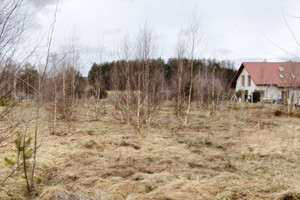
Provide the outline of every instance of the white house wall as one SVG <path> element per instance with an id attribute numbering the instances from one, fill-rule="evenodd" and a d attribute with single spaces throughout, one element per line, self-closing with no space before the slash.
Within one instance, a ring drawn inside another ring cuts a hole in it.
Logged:
<path id="1" fill-rule="evenodd" d="M 291 103 L 291 99 L 293 103 L 299 105 L 300 105 L 300 90 L 297 90 L 293 89 L 289 91 L 289 103 Z"/>
<path id="2" fill-rule="evenodd" d="M 265 96 L 262 98 L 265 100 L 275 100 L 279 98 L 281 98 L 281 92 L 282 90 L 276 86 L 256 86 L 251 77 L 251 86 L 248 86 L 248 77 L 249 73 L 247 72 L 246 68 L 244 68 L 241 73 L 237 80 L 236 87 L 235 91 L 244 90 L 248 90 L 248 95 L 251 95 L 252 95 L 254 91 L 260 90 L 261 91 L 265 91 Z M 245 77 L 245 83 L 243 87 L 242 85 L 242 78 L 243 74 Z M 249 96 L 247 97 L 251 98 Z"/>
<path id="3" fill-rule="evenodd" d="M 276 100 L 280 98 L 281 98 L 281 93 L 282 89 L 281 89 L 276 86 L 257 86 L 256 90 L 260 90 L 265 91 L 265 96 L 262 98 L 265 100 Z"/>

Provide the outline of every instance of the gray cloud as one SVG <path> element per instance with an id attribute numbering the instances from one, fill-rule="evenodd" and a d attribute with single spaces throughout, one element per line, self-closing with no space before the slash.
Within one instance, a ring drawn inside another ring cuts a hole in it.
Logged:
<path id="1" fill-rule="evenodd" d="M 104 59 L 108 60 L 119 57 L 113 57 L 114 51 L 118 51 L 124 33 L 128 33 L 134 42 L 140 29 L 146 20 L 150 23 L 154 30 L 156 43 L 158 43 L 161 52 L 157 55 L 165 58 L 174 57 L 178 33 L 182 28 L 185 35 L 188 34 L 187 28 L 191 20 L 192 14 L 194 11 L 200 16 L 202 29 L 200 34 L 204 41 L 200 45 L 199 50 L 203 45 L 205 49 L 205 54 L 200 52 L 195 56 L 200 57 L 214 57 L 218 59 L 229 59 L 234 60 L 238 59 L 237 64 L 242 60 L 259 60 L 266 58 L 271 61 L 275 58 L 282 57 L 287 54 L 275 46 L 269 41 L 272 41 L 282 48 L 294 53 L 300 53 L 300 48 L 295 49 L 296 44 L 283 19 L 282 14 L 282 7 L 288 21 L 299 41 L 300 39 L 299 19 L 291 16 L 297 15 L 300 4 L 300 0 L 291 0 L 287 2 L 280 0 L 243 0 L 245 1 L 236 0 L 137 0 L 59 0 L 59 11 L 57 14 L 57 21 L 55 29 L 55 36 L 57 40 L 62 41 L 75 27 L 83 45 L 92 47 L 96 45 L 98 41 L 103 40 L 104 45 L 109 47 L 105 53 L 108 54 Z M 53 6 L 58 0 L 26 0 L 35 6 L 47 6 L 47 10 L 39 13 L 38 18 L 41 26 L 47 29 L 53 17 Z M 90 60 L 95 61 L 92 57 Z"/>
<path id="2" fill-rule="evenodd" d="M 61 0 L 28 0 L 29 3 L 37 7 L 41 7 L 49 5 L 55 4 Z"/>
<path id="3" fill-rule="evenodd" d="M 218 53 L 222 55 L 227 55 L 231 53 L 233 51 L 223 48 L 221 48 L 217 50 Z"/>
<path id="4" fill-rule="evenodd" d="M 102 32 L 104 36 L 108 35 L 121 34 L 122 32 L 122 30 L 118 28 L 110 30 L 106 30 Z"/>

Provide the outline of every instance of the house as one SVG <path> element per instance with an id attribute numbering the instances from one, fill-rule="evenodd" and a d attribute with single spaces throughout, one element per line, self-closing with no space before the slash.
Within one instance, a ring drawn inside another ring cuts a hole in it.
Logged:
<path id="1" fill-rule="evenodd" d="M 245 95 L 245 100 L 252 102 L 258 101 L 259 100 L 271 102 L 279 102 L 300 104 L 300 63 L 296 62 L 243 62 L 240 67 L 230 84 L 231 88 L 235 88 L 236 93 L 241 93 Z"/>

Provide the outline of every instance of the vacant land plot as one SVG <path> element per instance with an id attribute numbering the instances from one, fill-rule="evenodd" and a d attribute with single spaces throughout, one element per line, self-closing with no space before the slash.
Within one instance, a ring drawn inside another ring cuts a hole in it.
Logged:
<path id="1" fill-rule="evenodd" d="M 42 121 L 39 136 L 39 144 L 37 166 L 37 178 L 36 199 L 166 199 L 300 199 L 300 120 L 297 116 L 297 108 L 293 116 L 285 114 L 285 106 L 252 104 L 242 106 L 235 104 L 222 103 L 218 111 L 212 115 L 200 108 L 194 107 L 190 116 L 190 121 L 187 127 L 183 127 L 173 114 L 171 102 L 165 102 L 155 117 L 150 128 L 144 129 L 140 135 L 132 127 L 119 123 L 113 116 L 114 108 L 108 104 L 104 107 L 99 120 L 87 120 L 86 108 L 79 102 L 71 122 L 58 121 L 58 131 L 54 134 L 50 134 L 47 111 L 43 111 Z M 12 199 L 25 198 L 26 189 L 23 174 L 20 169 L 0 190 L 0 199 Z M 9 167 L 4 165 L 3 158 L 15 156 L 13 149 L 13 141 L 1 149 L 0 178 L 4 176 Z M 26 110 L 26 105 L 21 105 L 23 112 L 30 112 L 30 109 Z"/>

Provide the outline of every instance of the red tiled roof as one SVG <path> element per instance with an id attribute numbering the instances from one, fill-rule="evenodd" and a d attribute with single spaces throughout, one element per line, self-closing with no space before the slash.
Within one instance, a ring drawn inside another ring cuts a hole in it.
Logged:
<path id="1" fill-rule="evenodd" d="M 235 87 L 237 79 L 241 73 L 244 68 L 246 69 L 253 81 L 256 85 L 275 85 L 279 87 L 300 87 L 300 63 L 292 62 L 244 62 L 241 66 L 234 78 L 231 84 L 232 87 Z"/>

